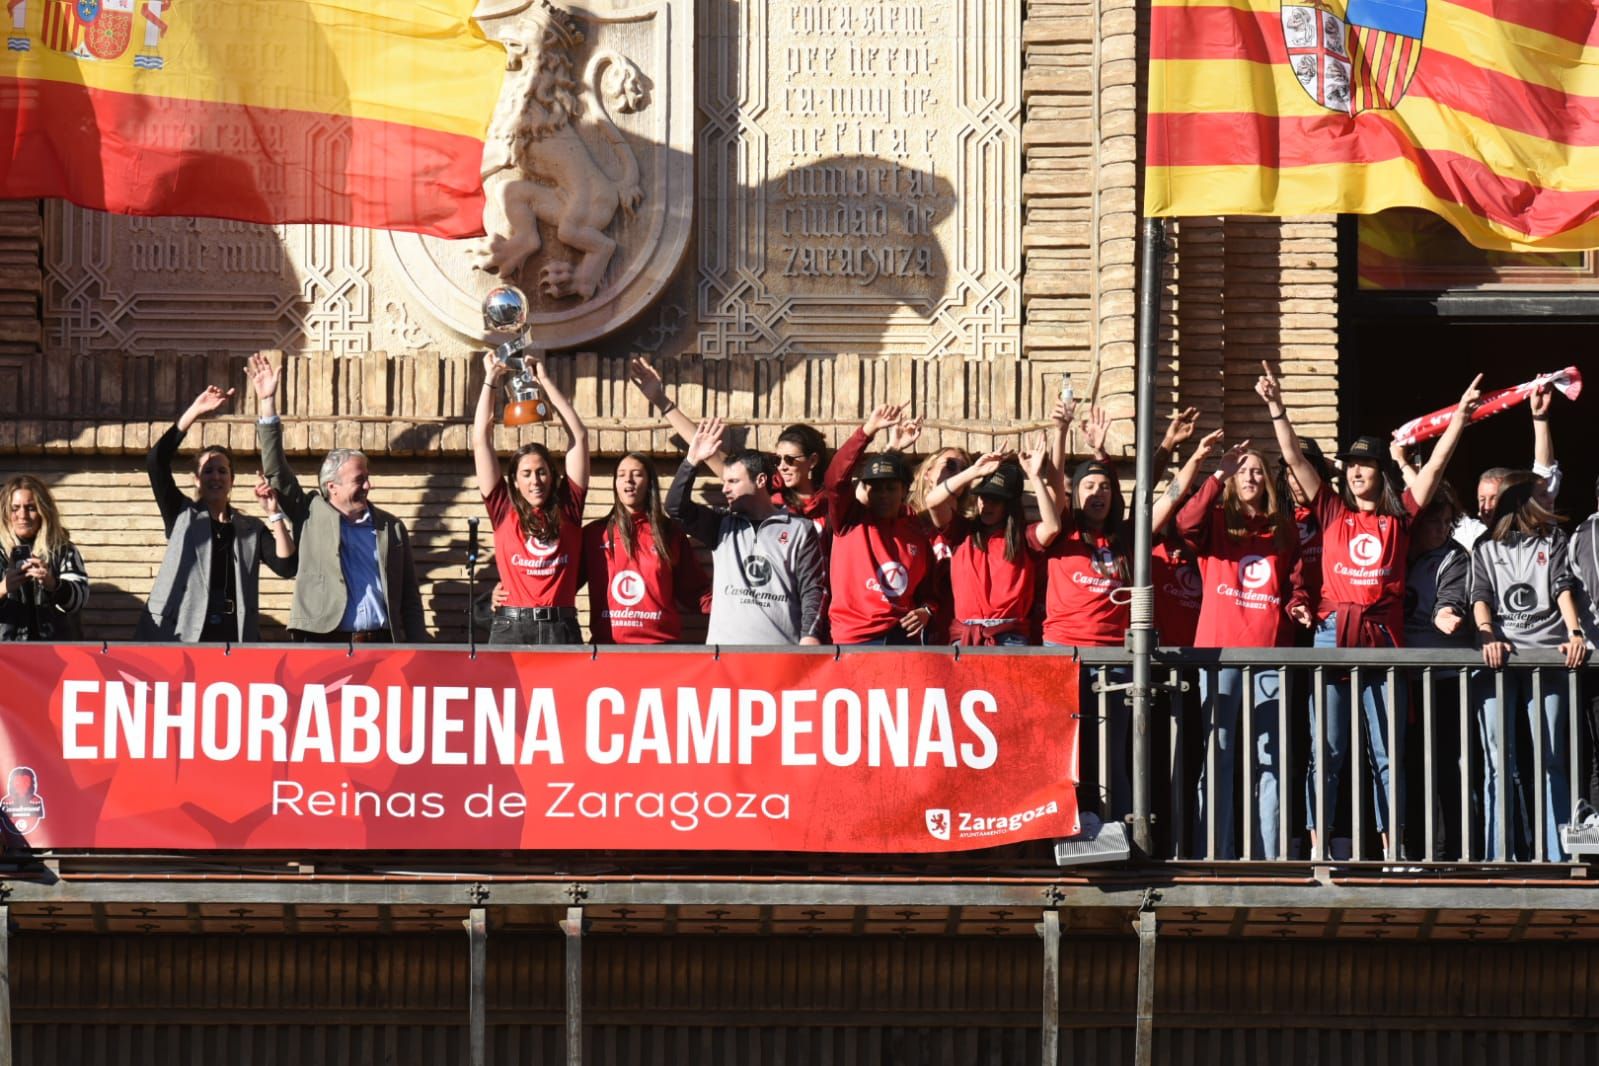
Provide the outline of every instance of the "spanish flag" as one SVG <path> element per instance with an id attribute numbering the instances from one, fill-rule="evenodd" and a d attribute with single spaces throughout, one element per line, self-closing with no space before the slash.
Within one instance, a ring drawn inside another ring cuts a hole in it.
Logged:
<path id="1" fill-rule="evenodd" d="M 1475 245 L 1504 251 L 1599 248 L 1599 0 L 1153 0 L 1145 206 L 1147 215 L 1295 215 L 1334 212 L 1370 213 L 1399 206 L 1421 207 L 1448 219 Z"/>
<path id="2" fill-rule="evenodd" d="M 480 168 L 484 137 L 505 72 L 505 51 L 470 20 L 475 0 L 0 0 L 7 49 L 0 53 L 0 198 L 61 197 L 83 206 L 124 214 L 206 216 L 263 223 L 320 222 L 409 230 L 449 238 L 483 232 Z"/>

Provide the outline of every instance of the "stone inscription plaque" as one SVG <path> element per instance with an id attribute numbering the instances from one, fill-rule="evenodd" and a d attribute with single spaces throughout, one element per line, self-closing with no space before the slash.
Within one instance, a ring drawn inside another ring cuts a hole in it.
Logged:
<path id="1" fill-rule="evenodd" d="M 1017 354 L 1020 322 L 1020 0 L 756 0 L 701 15 L 713 38 L 702 42 L 701 112 L 705 115 L 697 155 L 700 165 L 699 350 L 708 357 L 849 351 L 939 356 Z"/>
<path id="2" fill-rule="evenodd" d="M 1021 0 L 747 0 L 697 0 L 692 90 L 698 126 L 688 138 L 687 94 L 667 92 L 666 3 L 630 3 L 599 11 L 571 8 L 594 40 L 636 62 L 646 94 L 632 112 L 608 104 L 647 176 L 681 165 L 693 175 L 693 257 L 670 279 L 666 270 L 640 272 L 648 299 L 611 322 L 637 316 L 637 325 L 621 333 L 586 327 L 582 347 L 735 358 L 844 352 L 988 358 L 1021 354 Z M 291 351 L 464 351 L 475 347 L 476 298 L 448 278 L 467 270 L 465 245 L 448 270 L 406 250 L 421 239 L 336 226 L 259 226 L 206 219 L 140 219 L 111 216 L 54 201 L 46 203 L 44 316 L 47 349 L 58 352 L 284 348 Z M 612 220 L 619 245 L 607 277 L 631 284 L 632 234 L 650 228 L 649 213 L 681 201 L 657 184 L 646 186 L 634 219 Z M 542 296 L 536 264 L 525 280 L 550 324 L 590 313 L 610 287 L 591 298 Z M 690 212 L 672 206 L 659 217 L 687 226 Z M 572 258 L 552 230 L 546 246 Z M 586 72 L 598 52 L 574 52 Z"/>

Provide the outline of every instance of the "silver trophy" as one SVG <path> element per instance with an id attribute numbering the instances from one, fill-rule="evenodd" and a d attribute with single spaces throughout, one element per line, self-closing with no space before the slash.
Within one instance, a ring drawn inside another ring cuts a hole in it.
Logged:
<path id="1" fill-rule="evenodd" d="M 513 338 L 498 345 L 493 353 L 496 361 L 510 368 L 512 372 L 505 383 L 506 405 L 502 421 L 505 426 L 517 426 L 546 420 L 550 414 L 549 404 L 536 383 L 533 371 L 534 364 L 529 355 L 533 349 L 525 330 L 529 309 L 526 295 L 516 285 L 498 285 L 486 295 L 482 304 L 485 328 L 489 333 L 514 334 Z"/>

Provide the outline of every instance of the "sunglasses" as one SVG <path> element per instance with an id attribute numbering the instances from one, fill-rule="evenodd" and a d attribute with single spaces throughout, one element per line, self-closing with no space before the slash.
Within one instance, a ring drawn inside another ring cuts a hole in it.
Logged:
<path id="1" fill-rule="evenodd" d="M 797 466 L 807 458 L 803 455 L 785 455 L 780 453 L 775 455 L 775 460 L 778 466 Z"/>

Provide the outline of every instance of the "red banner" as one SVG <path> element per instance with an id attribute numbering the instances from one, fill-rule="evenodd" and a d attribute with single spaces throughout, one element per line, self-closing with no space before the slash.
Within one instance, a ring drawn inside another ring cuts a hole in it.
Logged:
<path id="1" fill-rule="evenodd" d="M 759 850 L 826 852 L 938 852 L 987 847 L 1076 833 L 1077 667 L 1068 656 L 926 652 L 791 653 L 633 652 L 415 650 L 132 646 L 94 647 L 0 644 L 0 677 L 5 677 L 0 763 L 9 776 L 1 807 L 8 832 L 39 848 L 344 850 L 535 849 Z"/>

